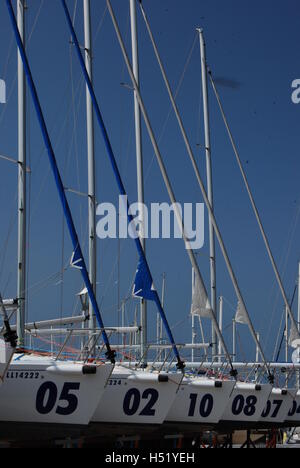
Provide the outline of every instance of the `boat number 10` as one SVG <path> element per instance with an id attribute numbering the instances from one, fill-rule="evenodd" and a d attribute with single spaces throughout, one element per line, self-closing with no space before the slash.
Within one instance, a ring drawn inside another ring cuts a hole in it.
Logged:
<path id="1" fill-rule="evenodd" d="M 41 414 L 45 415 L 51 413 L 56 407 L 56 414 L 64 416 L 69 416 L 75 412 L 78 406 L 78 396 L 73 392 L 78 392 L 80 388 L 80 383 L 65 383 L 59 398 L 58 400 L 58 389 L 55 383 L 51 382 L 45 382 L 39 389 L 37 393 L 36 402 L 36 410 Z M 61 405 L 57 403 L 64 403 Z"/>

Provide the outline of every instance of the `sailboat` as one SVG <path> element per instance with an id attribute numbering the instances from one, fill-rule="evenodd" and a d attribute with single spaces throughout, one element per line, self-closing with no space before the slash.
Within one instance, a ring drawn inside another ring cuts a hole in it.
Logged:
<path id="1" fill-rule="evenodd" d="M 104 332 L 103 336 L 107 346 L 107 352 L 111 362 L 105 362 L 94 364 L 64 359 L 60 356 L 55 357 L 16 349 L 17 334 L 11 330 L 5 311 L 5 307 L 1 298 L 1 308 L 4 314 L 5 338 L 11 341 L 11 347 L 8 351 L 1 341 L 1 353 L 5 358 L 0 395 L 0 422 L 76 425 L 87 425 L 95 411 L 104 392 L 108 379 L 111 374 L 114 364 L 113 354 L 109 345 L 100 314 L 98 316 L 100 323 Z M 74 249 L 73 259 L 77 264 L 79 260 L 87 284 L 87 288 L 91 291 L 87 273 L 79 242 L 67 201 L 63 192 L 62 183 L 43 116 L 34 84 L 20 31 L 15 16 L 11 2 L 7 0 L 8 10 L 24 68 L 30 87 L 47 146 L 52 159 L 53 169 L 73 241 Z M 19 19 L 24 11 L 24 2 L 18 2 Z M 98 312 L 97 305 L 93 296 L 96 313 Z M 24 78 L 23 73 L 20 78 Z"/>

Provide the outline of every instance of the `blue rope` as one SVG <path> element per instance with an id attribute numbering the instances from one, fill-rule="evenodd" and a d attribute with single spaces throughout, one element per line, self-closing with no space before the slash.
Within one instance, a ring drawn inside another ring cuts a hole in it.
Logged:
<path id="1" fill-rule="evenodd" d="M 81 53 L 80 47 L 76 33 L 74 29 L 68 8 L 66 4 L 65 0 L 61 0 L 61 1 L 75 46 L 84 77 L 92 100 L 98 123 L 102 132 L 108 155 L 115 175 L 119 190 L 121 195 L 127 197 L 127 215 L 129 224 L 134 221 L 133 217 L 130 213 L 130 206 L 126 192 L 121 177 L 110 141 L 101 113 L 97 99 Z M 155 297 L 154 299 L 163 322 L 170 342 L 172 346 L 175 355 L 178 362 L 178 368 L 182 369 L 184 365 L 181 359 L 177 348 L 170 328 L 157 291 L 155 291 Z M 152 280 L 152 277 L 146 257 L 139 238 L 136 238 L 135 241 L 138 253 L 140 257 L 144 262 L 148 273 Z"/>
<path id="2" fill-rule="evenodd" d="M 12 6 L 11 0 L 6 0 L 9 14 L 15 35 L 18 47 L 21 57 L 36 111 L 41 130 L 48 153 L 50 163 L 53 173 L 66 219 L 73 245 L 74 251 L 76 253 L 76 257 L 81 259 L 81 271 L 85 285 L 88 291 L 89 297 L 93 306 L 93 309 L 97 318 L 99 325 L 102 330 L 102 335 L 107 351 L 107 356 L 113 363 L 115 360 L 115 352 L 111 350 L 109 342 L 94 292 L 91 284 L 81 248 L 67 199 L 65 193 L 64 188 L 58 168 L 54 152 L 44 118 L 37 92 L 33 79 L 26 52 L 21 38 L 19 32 L 16 20 Z"/>

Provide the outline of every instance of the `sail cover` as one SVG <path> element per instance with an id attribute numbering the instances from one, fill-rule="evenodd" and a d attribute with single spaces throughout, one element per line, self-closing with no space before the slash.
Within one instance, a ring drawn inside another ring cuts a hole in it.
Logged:
<path id="1" fill-rule="evenodd" d="M 236 323 L 247 325 L 248 323 L 248 318 L 247 313 L 243 305 L 239 300 L 238 303 L 237 310 L 235 318 Z"/>
<path id="2" fill-rule="evenodd" d="M 203 284 L 199 279 L 197 275 L 194 278 L 194 283 L 192 301 L 191 314 L 199 316 L 203 318 L 212 318 L 212 309 L 205 288 Z"/>
<path id="3" fill-rule="evenodd" d="M 149 269 L 146 264 L 144 259 L 140 258 L 136 274 L 133 290 L 133 297 L 140 298 L 152 301 L 155 301 L 156 297 L 156 291 L 154 287 L 152 278 Z"/>

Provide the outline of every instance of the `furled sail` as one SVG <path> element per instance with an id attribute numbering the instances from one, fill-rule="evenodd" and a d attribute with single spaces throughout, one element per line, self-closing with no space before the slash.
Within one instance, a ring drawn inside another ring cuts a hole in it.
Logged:
<path id="1" fill-rule="evenodd" d="M 203 318 L 212 318 L 212 309 L 204 286 L 197 276 L 194 275 L 194 279 L 192 300 L 191 315 L 197 315 Z"/>
<path id="2" fill-rule="evenodd" d="M 247 325 L 248 323 L 248 318 L 247 313 L 243 305 L 239 300 L 238 303 L 237 310 L 235 318 L 236 323 Z"/>
<path id="3" fill-rule="evenodd" d="M 297 348 L 300 344 L 299 338 L 299 334 L 298 330 L 294 324 L 292 324 L 290 332 L 289 341 L 289 346 L 294 347 L 292 348 Z"/>

